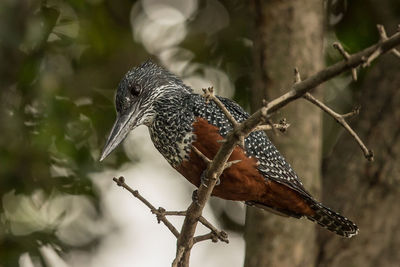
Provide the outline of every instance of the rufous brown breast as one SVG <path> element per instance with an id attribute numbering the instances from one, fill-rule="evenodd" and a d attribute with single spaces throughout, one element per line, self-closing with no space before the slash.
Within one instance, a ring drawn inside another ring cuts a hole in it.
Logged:
<path id="1" fill-rule="evenodd" d="M 223 199 L 241 201 L 247 201 L 257 203 L 274 209 L 302 215 L 313 215 L 314 211 L 309 206 L 305 200 L 298 193 L 286 186 L 273 181 L 263 176 L 257 169 L 257 160 L 253 157 L 248 157 L 242 148 L 236 146 L 229 160 L 241 160 L 224 171 L 220 178 L 220 184 L 215 187 L 212 194 Z M 196 139 L 192 144 L 194 146 L 211 160 L 216 154 L 222 144 L 218 141 L 224 139 L 219 133 L 218 128 L 210 124 L 204 118 L 197 118 L 193 124 L 194 132 Z M 193 184 L 198 187 L 200 186 L 201 176 L 207 166 L 203 160 L 195 151 L 191 150 L 188 160 L 184 160 L 180 166 L 176 168 L 183 176 Z"/>

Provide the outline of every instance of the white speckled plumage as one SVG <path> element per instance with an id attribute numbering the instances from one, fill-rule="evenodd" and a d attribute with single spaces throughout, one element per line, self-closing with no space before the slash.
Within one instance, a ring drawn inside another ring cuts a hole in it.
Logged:
<path id="1" fill-rule="evenodd" d="M 194 133 L 193 124 L 197 118 L 203 118 L 210 124 L 218 128 L 219 134 L 224 138 L 232 128 L 232 125 L 216 104 L 211 101 L 207 103 L 201 95 L 195 94 L 191 88 L 185 85 L 179 78 L 151 62 L 146 62 L 128 73 L 120 83 L 116 99 L 117 112 L 121 118 L 123 114 L 134 114 L 136 123 L 133 127 L 143 123 L 148 126 L 153 143 L 158 150 L 174 168 L 179 167 L 183 161 L 189 160 L 192 143 L 197 139 Z M 256 158 L 258 171 L 264 177 L 266 182 L 270 180 L 286 186 L 300 194 L 302 197 L 315 212 L 314 216 L 308 216 L 309 219 L 340 235 L 348 237 L 357 234 L 358 228 L 348 219 L 325 207 L 314 199 L 304 188 L 297 175 L 284 158 L 271 142 L 264 131 L 255 131 L 245 138 L 245 152 L 247 156 Z M 250 117 L 238 104 L 226 98 L 218 97 L 232 115 L 239 123 Z M 133 95 L 129 93 L 132 88 L 140 89 L 140 95 Z M 298 218 L 298 214 L 287 214 Z M 105 151 L 109 153 L 109 149 Z"/>

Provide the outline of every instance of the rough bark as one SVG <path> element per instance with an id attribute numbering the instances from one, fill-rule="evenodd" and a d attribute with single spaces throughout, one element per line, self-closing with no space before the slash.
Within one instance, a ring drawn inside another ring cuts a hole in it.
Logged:
<path id="1" fill-rule="evenodd" d="M 304 77 L 323 68 L 323 11 L 322 2 L 318 0 L 306 1 L 261 1 L 253 0 L 256 26 L 254 62 L 256 72 L 254 78 L 255 82 L 252 98 L 252 107 L 254 111 L 261 106 L 261 99 L 272 99 L 282 94 L 285 88 L 289 88 L 293 81 L 293 68 L 298 67 Z M 248 208 L 247 212 L 245 233 L 246 249 L 245 266 L 309 266 L 314 265 L 318 250 L 317 250 L 315 225 L 308 221 L 285 218 L 254 208 Z M 278 148 L 296 171 L 308 190 L 318 198 L 318 192 L 320 187 L 321 139 L 321 112 L 310 104 L 300 100 L 293 103 L 278 113 L 278 118 L 286 117 L 291 125 L 287 135 L 272 139 Z"/>
<path id="2" fill-rule="evenodd" d="M 323 178 L 323 189 L 324 201 L 330 206 L 345 213 L 358 224 L 360 229 L 360 235 L 350 240 L 345 240 L 330 236 L 323 232 L 319 232 L 319 241 L 321 248 L 317 266 L 398 266 L 400 259 L 400 209 L 398 205 L 400 196 L 400 64 L 399 59 L 388 53 L 378 60 L 377 64 L 369 69 L 360 87 L 360 93 L 355 102 L 363 106 L 360 114 L 351 125 L 374 151 L 375 161 L 371 163 L 364 160 L 352 138 L 344 133 L 339 139 L 332 153 L 324 159 Z"/>

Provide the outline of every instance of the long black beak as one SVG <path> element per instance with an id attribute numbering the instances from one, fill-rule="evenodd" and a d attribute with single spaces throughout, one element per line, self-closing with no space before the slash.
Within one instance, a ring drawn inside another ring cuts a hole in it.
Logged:
<path id="1" fill-rule="evenodd" d="M 107 141 L 102 153 L 100 160 L 101 161 L 107 157 L 126 137 L 130 131 L 136 127 L 137 121 L 137 117 L 135 113 L 136 112 L 129 112 L 128 114 L 122 115 L 117 115 L 117 117 L 113 127 Z M 132 121 L 132 123 L 129 122 Z"/>

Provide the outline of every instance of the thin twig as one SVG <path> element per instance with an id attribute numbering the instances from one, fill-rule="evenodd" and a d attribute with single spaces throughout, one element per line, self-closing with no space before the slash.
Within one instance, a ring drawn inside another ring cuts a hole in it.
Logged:
<path id="1" fill-rule="evenodd" d="M 388 39 L 385 29 L 383 25 L 378 24 L 377 27 L 378 32 L 380 37 L 380 39 L 377 46 L 375 50 L 372 54 L 365 58 L 364 59 L 365 63 L 361 66 L 364 67 L 364 68 L 370 66 L 371 63 L 383 53 L 382 49 L 380 45 Z M 400 57 L 400 52 L 394 48 L 390 50 L 395 56 Z"/>
<path id="2" fill-rule="evenodd" d="M 297 67 L 295 68 L 294 69 L 294 78 L 295 76 L 294 81 L 294 83 L 298 83 L 301 82 L 301 78 L 300 73 Z"/>
<path id="3" fill-rule="evenodd" d="M 193 240 L 194 244 L 198 243 L 199 242 L 211 239 L 214 243 L 218 241 L 218 239 L 214 233 L 212 232 L 210 232 L 210 233 L 194 237 Z"/>
<path id="4" fill-rule="evenodd" d="M 140 194 L 137 190 L 134 190 L 129 186 L 125 183 L 125 178 L 122 176 L 117 179 L 114 176 L 113 181 L 115 181 L 117 185 L 122 187 L 129 191 L 133 196 L 137 198 L 143 203 L 150 209 L 152 213 L 156 215 L 158 223 L 163 222 L 174 235 L 178 238 L 179 233 L 173 225 L 168 220 L 165 216 L 186 216 L 188 212 L 184 211 L 166 211 L 164 208 L 160 207 L 158 209 L 142 196 Z M 201 216 L 199 220 L 204 226 L 211 230 L 210 236 L 211 235 L 213 236 L 213 240 L 216 239 L 215 243 L 219 238 L 219 240 L 226 243 L 229 243 L 228 236 L 224 231 L 220 231 L 215 227 L 207 220 L 202 216 Z M 208 239 L 204 237 L 198 237 L 195 243 Z"/>
<path id="5" fill-rule="evenodd" d="M 238 163 L 242 161 L 240 160 L 234 160 L 227 162 L 224 166 L 224 170 L 229 168 L 233 165 Z"/>
<path id="6" fill-rule="evenodd" d="M 282 121 L 281 119 L 281 122 L 273 124 L 273 127 L 270 126 L 272 125 L 267 124 L 259 125 L 253 130 L 256 131 L 268 131 L 274 129 L 276 129 L 280 131 L 281 132 L 286 132 L 287 130 L 290 126 L 290 124 L 286 123 L 286 120 Z"/>
<path id="7" fill-rule="evenodd" d="M 173 233 L 175 237 L 179 238 L 179 233 L 178 231 L 166 217 L 161 215 L 157 209 L 148 201 L 142 196 L 141 196 L 137 190 L 134 190 L 125 183 L 125 178 L 121 175 L 118 179 L 114 176 L 113 180 L 117 185 L 122 187 L 129 191 L 132 195 L 138 199 L 143 203 L 150 209 L 152 213 L 157 214 L 157 218 L 158 222 L 163 222 L 166 227 Z"/>
<path id="8" fill-rule="evenodd" d="M 370 161 L 373 161 L 373 152 L 367 148 L 363 142 L 355 132 L 348 124 L 345 119 L 345 116 L 349 117 L 349 116 L 353 116 L 359 111 L 355 111 L 342 115 L 337 113 L 321 102 L 315 98 L 309 93 L 305 93 L 303 97 L 310 102 L 314 104 L 331 116 L 349 132 L 353 137 L 359 145 L 363 152 L 365 157 Z"/>
<path id="9" fill-rule="evenodd" d="M 334 42 L 333 45 L 334 48 L 337 49 L 346 61 L 349 60 L 350 56 L 348 52 L 345 51 L 342 45 L 338 42 Z M 356 68 L 351 68 L 352 77 L 353 81 L 357 81 L 357 72 Z"/>
<path id="10" fill-rule="evenodd" d="M 217 238 L 221 241 L 226 242 L 224 243 L 229 243 L 228 236 L 226 232 L 222 231 L 220 231 L 209 222 L 205 217 L 201 216 L 200 215 L 199 220 L 205 227 L 206 227 L 210 229 L 212 233 L 216 235 Z"/>
<path id="11" fill-rule="evenodd" d="M 193 145 L 192 144 L 192 148 L 197 155 L 201 157 L 199 158 L 203 158 L 201 159 L 208 165 L 213 161 L 211 160 L 201 152 L 198 148 Z"/>
<path id="12" fill-rule="evenodd" d="M 213 87 L 207 87 L 209 88 L 204 88 L 202 89 L 204 93 L 203 95 L 206 99 L 207 103 L 210 99 L 211 100 L 217 104 L 217 105 L 221 110 L 227 118 L 231 123 L 234 129 L 238 124 L 238 123 L 231 113 L 230 113 L 222 102 L 215 96 Z"/>
<path id="13" fill-rule="evenodd" d="M 166 211 L 164 212 L 165 216 L 186 216 L 187 212 L 186 214 L 186 211 Z"/>
<path id="14" fill-rule="evenodd" d="M 379 24 L 378 23 L 377 28 L 378 32 L 380 36 L 380 40 L 383 41 L 387 40 L 388 38 L 386 31 L 383 25 Z M 396 49 L 394 47 L 391 51 L 395 56 L 400 57 L 400 52 Z"/>
<path id="15" fill-rule="evenodd" d="M 239 124 L 233 116 L 221 101 L 215 96 L 213 87 L 209 87 L 206 89 L 204 88 L 202 89 L 204 93 L 203 96 L 206 98 L 206 102 L 207 101 L 211 100 L 217 104 L 217 105 L 221 110 L 227 118 L 231 123 L 233 128 L 237 127 Z M 240 140 L 239 144 L 244 150 L 245 148 L 245 141 L 244 137 Z"/>

